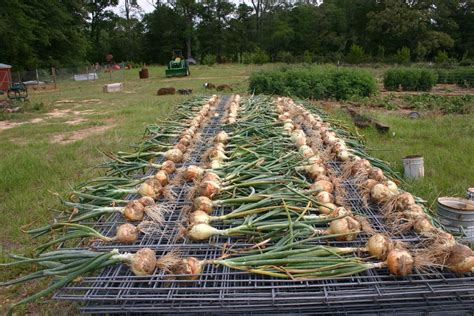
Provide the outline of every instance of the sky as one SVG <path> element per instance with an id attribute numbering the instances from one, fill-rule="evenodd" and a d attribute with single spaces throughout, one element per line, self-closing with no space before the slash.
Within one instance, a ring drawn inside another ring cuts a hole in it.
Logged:
<path id="1" fill-rule="evenodd" d="M 153 4 L 154 0 L 137 0 L 137 2 L 140 6 L 144 12 L 145 13 L 153 12 L 154 8 Z M 125 0 L 120 0 L 118 6 L 112 9 L 115 13 L 124 15 L 124 4 Z"/>

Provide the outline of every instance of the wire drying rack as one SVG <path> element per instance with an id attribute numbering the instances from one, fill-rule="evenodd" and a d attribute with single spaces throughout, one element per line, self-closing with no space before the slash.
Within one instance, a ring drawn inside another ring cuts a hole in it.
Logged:
<path id="1" fill-rule="evenodd" d="M 179 275 L 169 276 L 158 270 L 152 277 L 135 277 L 125 265 L 115 265 L 105 269 L 97 275 L 83 278 L 80 282 L 71 284 L 57 292 L 53 298 L 81 302 L 81 312 L 95 314 L 129 313 L 159 313 L 170 314 L 180 312 L 184 313 L 239 314 L 277 313 L 362 314 L 372 313 L 376 314 L 393 313 L 399 314 L 456 312 L 456 314 L 471 314 L 474 310 L 474 277 L 470 275 L 458 276 L 446 270 L 432 269 L 425 271 L 415 270 L 412 275 L 402 278 L 391 276 L 386 269 L 369 270 L 356 275 L 315 281 L 284 280 L 252 274 L 220 266 L 206 265 L 198 280 L 183 280 Z M 181 238 L 181 225 L 185 220 L 184 209 L 192 203 L 185 197 L 192 185 L 184 184 L 173 189 L 177 196 L 176 200 L 166 206 L 171 210 L 166 217 L 162 233 L 142 235 L 135 245 L 96 243 L 93 248 L 104 251 L 117 248 L 122 252 L 134 252 L 143 247 L 151 247 L 159 256 L 172 249 L 179 249 L 183 256 L 193 256 L 199 259 L 216 259 L 223 253 L 225 247 L 231 244 L 240 247 L 252 246 L 246 242 L 229 237 L 216 236 L 205 242 L 194 242 Z M 180 166 L 199 164 L 202 155 L 211 144 L 215 134 L 224 129 L 221 125 L 227 97 L 221 97 L 214 116 L 203 130 L 202 137 L 189 159 Z M 376 231 L 388 233 L 376 206 L 365 206 L 359 193 L 351 181 L 345 181 L 344 186 L 349 195 L 346 201 L 354 212 L 365 215 Z M 114 236 L 116 227 L 125 222 L 120 215 L 113 215 L 95 224 L 105 236 Z M 361 235 L 355 242 L 331 242 L 332 245 L 358 247 L 363 246 L 368 236 Z M 399 235 L 400 240 L 409 243 L 418 242 L 422 239 L 414 234 Z M 330 162 L 336 172 L 340 172 L 338 162 Z M 214 212 L 224 214 L 230 210 L 221 207 Z M 226 228 L 222 225 L 216 228 Z"/>

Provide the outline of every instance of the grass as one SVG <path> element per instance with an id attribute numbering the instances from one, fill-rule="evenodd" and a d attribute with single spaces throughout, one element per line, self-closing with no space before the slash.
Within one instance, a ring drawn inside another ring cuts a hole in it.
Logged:
<path id="1" fill-rule="evenodd" d="M 125 150 L 130 145 L 138 142 L 146 125 L 167 117 L 175 105 L 187 98 L 177 95 L 156 97 L 156 92 L 160 87 L 193 88 L 194 93 L 206 93 L 202 86 L 205 82 L 231 84 L 237 92 L 246 92 L 248 76 L 253 70 L 275 66 L 231 65 L 217 65 L 212 67 L 196 66 L 191 68 L 192 77 L 168 79 L 164 77 L 164 67 L 150 67 L 150 79 L 138 80 L 138 69 L 114 74 L 113 82 L 121 81 L 125 83 L 123 92 L 104 94 L 101 87 L 109 81 L 107 75 L 97 81 L 85 82 L 64 81 L 59 83 L 57 90 L 31 92 L 31 99 L 25 113 L 14 113 L 0 118 L 20 123 L 43 118 L 39 123 L 29 123 L 0 131 L 0 222 L 2 228 L 0 238 L 1 261 L 9 252 L 28 253 L 36 244 L 21 232 L 20 227 L 33 223 L 37 225 L 47 222 L 54 215 L 52 211 L 59 203 L 50 192 L 66 193 L 73 185 L 96 176 L 98 171 L 90 169 L 103 159 L 99 149 L 107 151 Z M 422 154 L 425 158 L 426 178 L 411 185 L 412 192 L 431 201 L 438 195 L 462 195 L 474 176 L 474 115 L 427 116 L 414 122 L 394 112 L 369 112 L 390 125 L 396 136 L 381 136 L 374 130 L 364 130 L 368 146 L 379 150 L 369 151 L 375 156 L 388 160 L 401 171 L 401 158 L 410 154 Z M 39 314 L 77 313 L 75 305 L 43 299 L 20 310 L 20 314 L 28 312 Z M 0 305 L 4 306 L 10 301 L 15 301 L 38 290 L 45 283 L 35 283 L 26 287 L 16 286 L 0 290 Z M 51 139 L 63 134 L 67 140 L 73 133 L 95 126 L 113 126 L 104 132 L 67 144 L 51 143 Z M 22 274 L 22 268 L 0 269 L 0 282 Z M 48 118 L 47 113 L 56 111 L 70 110 L 65 116 Z M 76 125 L 66 124 L 79 116 L 85 120 Z M 347 116 L 340 111 L 332 111 L 338 117 L 348 121 Z M 73 103 L 56 102 L 69 100 Z M 100 102 L 90 101 L 98 98 Z"/>

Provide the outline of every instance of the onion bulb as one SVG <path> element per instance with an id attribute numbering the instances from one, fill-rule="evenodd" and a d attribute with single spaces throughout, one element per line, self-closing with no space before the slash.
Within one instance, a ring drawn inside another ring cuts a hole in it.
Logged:
<path id="1" fill-rule="evenodd" d="M 385 178 L 383 171 L 379 168 L 375 167 L 371 167 L 368 173 L 368 178 L 372 179 L 379 182 L 382 182 Z"/>
<path id="2" fill-rule="evenodd" d="M 407 209 L 411 206 L 415 204 L 415 201 L 413 195 L 407 192 L 406 192 L 399 194 L 396 198 L 395 207 L 399 210 L 403 210 Z"/>
<path id="3" fill-rule="evenodd" d="M 391 274 L 398 276 L 407 276 L 412 272 L 414 264 L 414 260 L 412 256 L 408 251 L 401 249 L 393 249 L 388 253 L 386 263 L 389 270 Z"/>
<path id="4" fill-rule="evenodd" d="M 343 241 L 351 241 L 358 237 L 357 236 L 361 229 L 361 226 L 359 222 L 353 218 L 349 216 L 331 221 L 329 229 L 329 234 L 344 234 L 344 235 L 336 237 L 336 240 Z"/>
<path id="5" fill-rule="evenodd" d="M 372 236 L 371 236 L 367 242 L 367 249 L 371 256 L 372 256 L 380 260 L 386 260 L 389 253 L 389 252 L 393 250 L 394 245 L 390 238 L 387 236 L 383 234 L 376 234 Z"/>
<path id="6" fill-rule="evenodd" d="M 312 164 L 314 165 L 305 166 L 305 170 L 308 175 L 313 179 L 316 179 L 318 176 L 323 175 L 324 175 L 326 171 L 324 167 L 322 165 L 318 164 Z"/>
<path id="7" fill-rule="evenodd" d="M 305 133 L 301 130 L 294 130 L 291 134 L 291 141 L 298 147 L 305 145 L 306 145 L 306 138 Z"/>
<path id="8" fill-rule="evenodd" d="M 387 201 L 394 196 L 394 194 L 386 185 L 378 183 L 379 184 L 374 185 L 374 186 L 371 191 L 371 196 L 375 201 L 379 203 L 383 203 Z"/>
<path id="9" fill-rule="evenodd" d="M 166 186 L 168 183 L 168 174 L 163 170 L 159 170 L 155 175 L 155 180 L 156 178 L 161 185 L 162 186 Z"/>
<path id="10" fill-rule="evenodd" d="M 331 203 L 325 203 L 322 205 L 318 206 L 319 212 L 323 214 L 330 214 L 333 210 L 337 208 L 337 206 L 335 204 Z"/>
<path id="11" fill-rule="evenodd" d="M 305 145 L 302 146 L 300 146 L 298 151 L 300 155 L 301 155 L 306 158 L 308 158 L 315 155 L 313 151 L 309 146 Z"/>
<path id="12" fill-rule="evenodd" d="M 388 179 L 385 183 L 385 184 L 388 188 L 391 191 L 395 194 L 398 194 L 398 187 L 393 181 L 389 180 Z"/>
<path id="13" fill-rule="evenodd" d="M 215 173 L 211 171 L 206 171 L 202 179 L 202 181 L 213 181 L 217 183 L 220 183 L 221 181 L 220 177 Z"/>
<path id="14" fill-rule="evenodd" d="M 446 263 L 450 270 L 456 273 L 465 273 L 474 272 L 474 254 L 472 250 L 468 247 L 462 244 L 456 243 L 451 249 L 449 256 Z"/>
<path id="15" fill-rule="evenodd" d="M 138 200 L 139 203 L 146 207 L 147 206 L 154 205 L 155 203 L 154 199 L 150 197 L 146 196 L 144 196 L 139 199 Z"/>
<path id="16" fill-rule="evenodd" d="M 316 195 L 316 199 L 319 203 L 323 204 L 328 203 L 333 203 L 334 201 L 334 196 L 330 193 L 325 191 L 321 191 Z"/>
<path id="17" fill-rule="evenodd" d="M 207 224 L 203 223 L 198 223 L 193 225 L 189 228 L 187 232 L 187 236 L 192 240 L 205 240 L 211 237 L 220 233 L 220 230 L 217 229 Z"/>
<path id="18" fill-rule="evenodd" d="M 217 143 L 227 143 L 228 139 L 229 141 L 229 136 L 225 131 L 221 131 L 215 136 L 214 141 Z"/>
<path id="19" fill-rule="evenodd" d="M 321 191 L 325 191 L 329 193 L 333 193 L 334 189 L 334 184 L 333 186 L 332 182 L 325 180 L 319 180 L 312 184 L 310 187 L 311 190 L 315 190 L 316 192 Z"/>
<path id="20" fill-rule="evenodd" d="M 157 260 L 156 259 L 156 253 L 152 249 L 148 248 L 143 248 L 134 253 L 131 260 L 131 265 L 130 267 L 133 273 L 138 276 L 145 276 L 153 274 L 156 267 Z"/>
<path id="21" fill-rule="evenodd" d="M 191 213 L 190 219 L 190 223 L 193 225 L 195 224 L 202 223 L 209 224 L 211 220 L 210 216 L 205 212 L 203 211 L 198 210 Z"/>
<path id="22" fill-rule="evenodd" d="M 147 196 L 156 199 L 161 195 L 162 190 L 162 186 L 160 182 L 155 178 L 150 178 L 141 184 L 138 190 L 138 193 L 143 196 Z"/>
<path id="23" fill-rule="evenodd" d="M 193 203 L 194 211 L 202 211 L 208 214 L 210 214 L 213 210 L 213 202 L 208 197 L 204 196 L 200 196 L 200 197 L 195 198 Z"/>
<path id="24" fill-rule="evenodd" d="M 194 165 L 189 165 L 191 166 L 186 167 L 183 172 L 183 178 L 188 181 L 190 181 L 202 176 L 204 172 L 204 170 L 203 169 L 199 167 Z"/>
<path id="25" fill-rule="evenodd" d="M 126 219 L 132 221 L 138 221 L 143 219 L 144 215 L 144 208 L 145 208 L 143 204 L 136 200 L 132 200 L 124 207 L 123 214 Z"/>
<path id="26" fill-rule="evenodd" d="M 217 182 L 213 181 L 204 181 L 200 183 L 199 190 L 200 195 L 205 196 L 209 198 L 211 198 L 220 192 L 221 188 L 219 184 Z"/>
<path id="27" fill-rule="evenodd" d="M 177 163 L 181 162 L 183 159 L 183 152 L 180 150 L 175 148 L 167 151 L 165 154 L 166 159 L 174 162 Z"/>
<path id="28" fill-rule="evenodd" d="M 330 217 L 335 218 L 344 216 L 348 216 L 352 215 L 352 212 L 349 210 L 343 207 L 337 207 L 330 212 Z"/>
<path id="29" fill-rule="evenodd" d="M 124 223 L 126 224 L 119 225 L 117 228 L 116 236 L 115 236 L 114 240 L 119 241 L 117 242 L 129 244 L 136 242 L 138 239 L 139 231 L 136 226 L 133 225 L 129 223 Z"/>
<path id="30" fill-rule="evenodd" d="M 187 149 L 187 145 L 186 147 L 185 145 L 181 143 L 177 143 L 174 147 L 174 148 L 179 150 L 184 153 L 184 151 L 185 153 Z"/>
<path id="31" fill-rule="evenodd" d="M 342 150 L 336 154 L 337 158 L 341 161 L 347 161 L 349 158 L 349 152 L 346 150 Z"/>
<path id="32" fill-rule="evenodd" d="M 195 280 L 199 277 L 202 272 L 202 270 L 204 265 L 203 261 L 201 261 L 194 257 L 189 257 L 182 259 L 178 267 L 174 273 L 184 275 L 180 277 L 180 278 L 188 280 Z"/>
<path id="33" fill-rule="evenodd" d="M 161 168 L 161 170 L 163 170 L 169 174 L 169 175 L 173 173 L 176 169 L 175 163 L 174 162 L 170 160 L 166 160 L 166 161 L 162 163 Z"/>

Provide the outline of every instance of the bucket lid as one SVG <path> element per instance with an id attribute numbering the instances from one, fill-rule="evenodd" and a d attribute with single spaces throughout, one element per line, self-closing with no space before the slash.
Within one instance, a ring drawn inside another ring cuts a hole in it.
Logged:
<path id="1" fill-rule="evenodd" d="M 439 204 L 450 208 L 455 210 L 462 211 L 474 211 L 474 201 L 469 200 L 460 198 L 450 197 L 441 197 L 437 199 Z"/>

